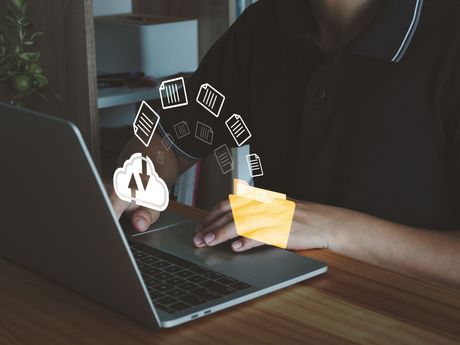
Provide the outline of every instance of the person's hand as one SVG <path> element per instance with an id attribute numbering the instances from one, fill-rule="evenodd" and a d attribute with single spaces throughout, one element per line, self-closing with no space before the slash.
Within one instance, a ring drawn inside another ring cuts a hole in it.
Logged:
<path id="1" fill-rule="evenodd" d="M 333 214 L 338 211 L 336 208 L 312 203 L 305 203 L 297 202 L 290 231 L 287 249 L 297 250 L 319 248 L 328 248 L 332 237 L 329 228 L 330 222 L 337 218 Z M 204 220 L 196 229 L 197 233 L 193 239 L 195 246 L 200 248 L 208 246 L 214 246 L 234 238 L 238 237 L 229 201 L 223 201 L 213 208 Z M 263 245 L 263 243 L 249 238 L 242 237 L 232 242 L 231 246 L 233 250 L 239 252 Z M 255 214 L 254 217 L 260 217 L 260 214 Z"/>
<path id="2" fill-rule="evenodd" d="M 160 215 L 160 212 L 146 208 L 137 206 L 134 202 L 129 203 L 120 199 L 112 189 L 110 195 L 110 199 L 118 219 L 119 219 L 125 211 L 131 214 L 131 223 L 133 228 L 139 232 L 143 232 L 147 230 L 151 225 L 157 221 Z"/>

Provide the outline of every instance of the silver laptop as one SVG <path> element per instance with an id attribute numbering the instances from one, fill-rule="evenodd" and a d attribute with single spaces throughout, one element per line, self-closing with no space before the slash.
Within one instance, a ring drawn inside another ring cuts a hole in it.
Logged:
<path id="1" fill-rule="evenodd" d="M 0 147 L 2 154 L 1 177 L 3 198 L 0 255 L 4 258 L 30 269 L 151 327 L 160 328 L 172 327 L 194 319 L 209 315 L 318 275 L 327 271 L 326 264 L 283 250 L 266 246 L 244 253 L 234 254 L 227 243 L 211 248 L 198 249 L 194 247 L 192 238 L 196 224 L 191 220 L 169 212 L 163 213 L 159 221 L 147 233 L 130 235 L 131 231 L 124 231 L 117 220 L 95 166 L 77 128 L 71 123 L 48 116 L 0 104 Z"/>

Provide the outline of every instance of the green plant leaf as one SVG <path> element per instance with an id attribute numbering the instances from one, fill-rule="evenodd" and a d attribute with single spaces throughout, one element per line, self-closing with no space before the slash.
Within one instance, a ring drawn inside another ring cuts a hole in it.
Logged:
<path id="1" fill-rule="evenodd" d="M 27 3 L 25 0 L 24 3 L 21 9 L 21 14 L 25 17 L 27 10 Z"/>
<path id="2" fill-rule="evenodd" d="M 1 46 L 0 49 L 0 57 L 1 57 L 5 56 L 6 52 L 6 48 L 3 46 Z"/>
<path id="3" fill-rule="evenodd" d="M 19 24 L 18 24 L 16 19 L 15 19 L 10 16 L 5 16 L 5 17 L 10 23 L 14 25 L 15 28 L 18 28 L 19 26 Z"/>
<path id="4" fill-rule="evenodd" d="M 23 11 L 26 4 L 26 0 L 10 0 L 10 2 L 14 7 L 17 10 L 21 12 Z"/>
<path id="5" fill-rule="evenodd" d="M 33 41 L 23 41 L 23 45 L 27 46 L 31 46 L 35 45 L 35 42 Z"/>
<path id="6" fill-rule="evenodd" d="M 22 60 L 26 62 L 37 62 L 40 58 L 40 53 L 38 52 L 26 52 L 21 54 L 20 53 L 19 58 Z"/>
<path id="7" fill-rule="evenodd" d="M 40 37 L 43 36 L 44 36 L 44 32 L 36 32 L 32 34 L 30 38 L 30 40 L 35 40 L 35 39 Z"/>
<path id="8" fill-rule="evenodd" d="M 34 78 L 38 85 L 41 87 L 48 85 L 49 81 L 48 80 L 44 75 L 40 74 L 34 74 Z"/>

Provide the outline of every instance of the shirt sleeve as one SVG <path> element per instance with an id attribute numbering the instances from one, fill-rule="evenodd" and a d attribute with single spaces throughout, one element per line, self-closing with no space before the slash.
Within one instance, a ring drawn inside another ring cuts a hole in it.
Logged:
<path id="1" fill-rule="evenodd" d="M 249 110 L 250 84 L 252 33 L 254 10 L 250 7 L 242 15 L 213 46 L 208 52 L 202 61 L 197 71 L 189 78 L 185 79 L 185 85 L 188 101 L 188 105 L 169 109 L 163 109 L 154 103 L 160 114 L 159 132 L 165 137 L 172 139 L 172 147 L 181 155 L 191 159 L 199 159 L 209 155 L 217 148 L 225 144 L 229 147 L 237 145 L 225 123 L 234 114 L 238 114 L 243 120 L 248 128 L 251 123 Z M 211 94 L 205 97 L 206 90 L 212 88 L 216 90 L 225 98 L 220 112 L 218 106 L 219 98 L 213 99 Z M 209 103 L 214 106 L 214 114 L 197 101 L 199 95 L 202 103 Z M 199 139 L 204 136 L 204 140 Z"/>

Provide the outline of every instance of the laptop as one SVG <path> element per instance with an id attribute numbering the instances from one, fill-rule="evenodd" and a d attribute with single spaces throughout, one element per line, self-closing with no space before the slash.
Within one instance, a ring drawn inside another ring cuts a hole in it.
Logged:
<path id="1" fill-rule="evenodd" d="M 0 104 L 0 145 L 3 159 L 1 173 L 3 202 L 0 253 L 2 257 L 38 273 L 152 328 L 169 328 L 226 309 L 327 272 L 326 264 L 278 248 L 263 246 L 245 253 L 233 253 L 228 243 L 210 248 L 195 249 L 192 239 L 196 225 L 192 220 L 171 212 L 164 212 L 157 223 L 145 233 L 139 234 L 123 228 L 117 220 L 99 174 L 79 131 L 72 123 L 49 116 Z"/>

